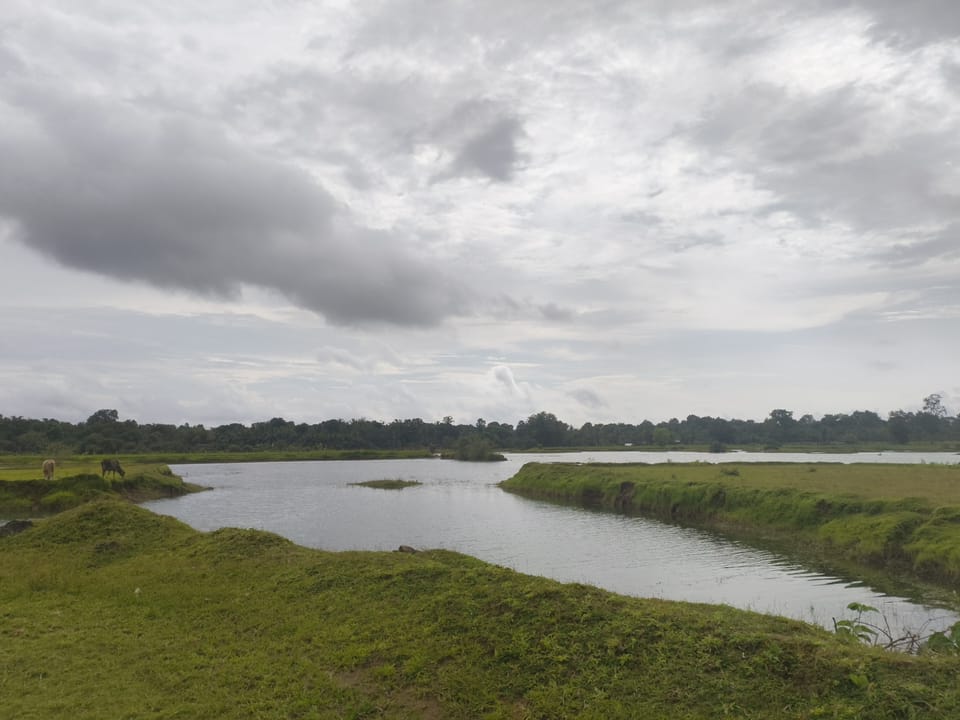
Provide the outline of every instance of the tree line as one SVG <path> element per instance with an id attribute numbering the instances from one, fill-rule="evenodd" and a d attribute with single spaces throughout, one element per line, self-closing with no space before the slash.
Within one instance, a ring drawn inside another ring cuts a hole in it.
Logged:
<path id="1" fill-rule="evenodd" d="M 762 421 L 690 416 L 656 423 L 587 423 L 575 428 L 545 410 L 513 424 L 478 420 L 469 424 L 456 424 L 450 416 L 431 423 L 418 418 L 386 422 L 364 419 L 332 419 L 312 424 L 289 421 L 279 417 L 249 425 L 234 423 L 208 428 L 202 425 L 141 423 L 121 419 L 115 409 L 100 409 L 82 423 L 0 416 L 0 452 L 26 454 L 105 454 L 155 452 L 226 452 L 327 449 L 347 450 L 368 449 L 382 450 L 427 449 L 442 452 L 471 444 L 506 450 L 577 447 L 662 447 L 698 445 L 718 451 L 743 445 L 775 449 L 788 444 L 824 445 L 893 444 L 960 441 L 960 417 L 951 416 L 937 393 L 924 398 L 923 409 L 917 412 L 893 411 L 885 418 L 872 411 L 825 415 L 818 419 L 808 414 L 796 418 L 791 410 L 775 409 Z"/>

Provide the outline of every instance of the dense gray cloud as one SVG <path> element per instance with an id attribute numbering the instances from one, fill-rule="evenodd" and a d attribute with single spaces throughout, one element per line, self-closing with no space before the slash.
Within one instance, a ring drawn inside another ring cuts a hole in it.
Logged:
<path id="1" fill-rule="evenodd" d="M 208 124 L 175 115 L 148 114 L 124 102 L 59 95 L 24 86 L 13 98 L 16 121 L 0 138 L 0 212 L 16 221 L 19 240 L 67 265 L 119 278 L 231 297 L 247 284 L 273 289 L 338 323 L 379 321 L 403 324 L 430 324 L 465 308 L 463 295 L 447 279 L 404 246 L 404 238 L 356 225 L 348 211 L 302 170 L 259 156 L 230 141 Z"/>

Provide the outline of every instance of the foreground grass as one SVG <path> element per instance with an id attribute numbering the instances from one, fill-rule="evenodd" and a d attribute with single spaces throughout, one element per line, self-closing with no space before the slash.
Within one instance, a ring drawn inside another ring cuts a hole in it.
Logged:
<path id="1" fill-rule="evenodd" d="M 601 506 L 609 509 L 707 525 L 752 534 L 790 535 L 840 558 L 874 566 L 890 566 L 952 588 L 960 581 L 960 466 L 932 465 L 749 463 L 714 465 L 704 463 L 682 464 L 623 465 L 529 464 L 501 485 L 504 489 L 528 496 Z"/>
<path id="2" fill-rule="evenodd" d="M 273 534 L 230 529 L 204 534 L 129 504 L 106 501 L 87 504 L 46 520 L 21 535 L 0 540 L 0 693 L 4 717 L 45 718 L 494 718 L 950 718 L 960 716 L 959 660 L 947 657 L 895 655 L 844 642 L 822 630 L 797 622 L 720 607 L 628 598 L 592 588 L 530 577 L 449 552 L 401 553 L 329 553 L 301 548 Z"/>
<path id="3" fill-rule="evenodd" d="M 125 476 L 101 476 L 99 463 L 88 459 L 58 467 L 54 478 L 50 480 L 35 476 L 40 473 L 22 468 L 5 468 L 0 474 L 0 517 L 31 516 L 47 514 L 74 507 L 97 497 L 110 496 L 136 502 L 165 497 L 171 497 L 204 489 L 198 486 L 185 482 L 165 465 L 138 463 L 124 463 Z"/>

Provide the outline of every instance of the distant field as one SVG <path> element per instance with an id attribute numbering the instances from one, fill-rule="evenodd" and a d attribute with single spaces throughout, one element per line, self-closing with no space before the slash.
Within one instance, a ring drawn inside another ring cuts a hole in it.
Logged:
<path id="1" fill-rule="evenodd" d="M 352 460 L 433 457 L 428 450 L 379 450 L 357 449 L 351 450 L 258 451 L 244 452 L 153 453 L 86 456 L 82 455 L 57 458 L 58 473 L 62 471 L 71 474 L 100 472 L 100 461 L 105 458 L 119 458 L 124 468 L 142 465 L 249 462 L 271 462 L 333 460 Z M 42 477 L 41 464 L 49 456 L 33 455 L 0 455 L 0 480 L 36 479 Z"/>
<path id="2" fill-rule="evenodd" d="M 80 461 L 59 463 L 52 480 L 45 479 L 38 465 L 24 461 L 17 463 L 8 462 L 5 467 L 0 467 L 0 518 L 37 517 L 61 511 L 103 497 L 117 497 L 136 502 L 163 497 L 172 497 L 204 489 L 185 482 L 164 464 L 126 461 L 122 463 L 125 475 L 101 474 L 100 462 L 85 458 Z"/>
<path id="3" fill-rule="evenodd" d="M 0 455 L 0 481 L 38 480 L 43 478 L 42 463 L 46 458 L 38 456 L 20 456 Z M 101 457 L 81 456 L 75 456 L 57 462 L 55 473 L 55 477 L 88 474 L 101 475 Z M 120 458 L 121 465 L 127 473 L 134 472 L 141 472 L 145 469 L 155 467 L 158 462 L 136 458 L 131 460 Z"/>

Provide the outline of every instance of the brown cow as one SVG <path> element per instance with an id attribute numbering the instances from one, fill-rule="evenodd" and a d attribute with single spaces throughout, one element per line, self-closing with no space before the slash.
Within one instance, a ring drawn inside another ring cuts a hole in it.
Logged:
<path id="1" fill-rule="evenodd" d="M 45 479 L 49 481 L 53 479 L 56 465 L 55 460 L 51 459 L 46 459 L 42 464 L 42 468 L 43 474 Z"/>

